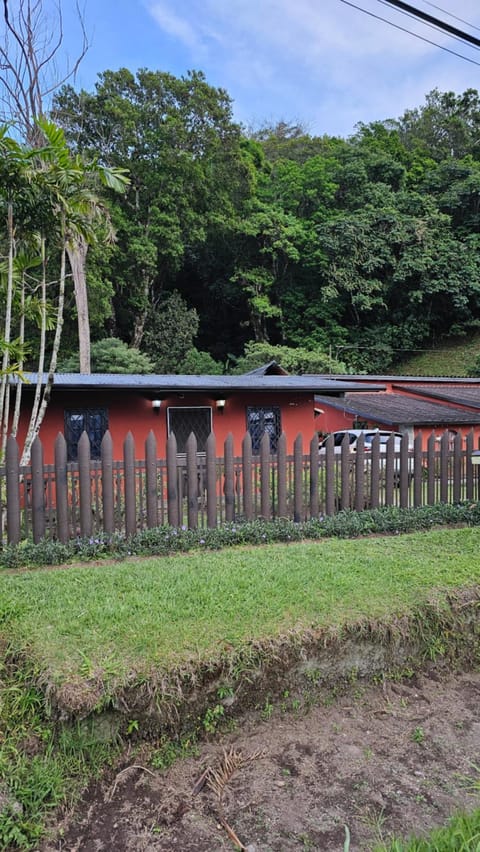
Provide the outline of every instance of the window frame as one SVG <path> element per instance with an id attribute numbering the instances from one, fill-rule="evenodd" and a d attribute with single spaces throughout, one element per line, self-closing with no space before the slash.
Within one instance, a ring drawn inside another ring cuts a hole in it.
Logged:
<path id="1" fill-rule="evenodd" d="M 199 405 L 195 406 L 189 405 L 183 406 L 167 406 L 167 436 L 169 437 L 174 431 L 171 426 L 171 412 L 177 412 L 175 413 L 190 411 L 202 410 L 208 412 L 209 416 L 209 435 L 213 430 L 213 410 L 212 406 L 204 405 Z M 177 440 L 177 452 L 180 454 L 185 454 L 187 448 L 181 449 L 178 448 L 178 438 Z M 204 449 L 198 449 L 199 453 L 206 453 L 206 445 Z"/>
<path id="2" fill-rule="evenodd" d="M 105 406 L 98 406 L 94 407 L 86 407 L 82 408 L 78 407 L 64 409 L 64 435 L 67 446 L 67 462 L 78 462 L 78 443 L 83 432 L 86 431 L 89 437 L 91 459 L 96 461 L 101 459 L 101 443 L 104 436 L 109 427 L 109 409 Z M 77 438 L 75 433 L 78 431 L 73 429 L 70 422 L 72 417 L 79 417 L 80 415 L 83 419 L 83 427 Z M 100 428 L 96 430 L 98 433 L 92 441 L 92 430 L 89 421 L 91 417 L 100 415 Z"/>

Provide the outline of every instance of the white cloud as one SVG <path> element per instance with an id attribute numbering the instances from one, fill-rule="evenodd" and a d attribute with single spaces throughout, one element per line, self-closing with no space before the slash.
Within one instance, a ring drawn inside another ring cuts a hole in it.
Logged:
<path id="1" fill-rule="evenodd" d="M 356 122 L 398 116 L 407 108 L 420 104 L 430 89 L 462 91 L 469 86 L 480 87 L 480 69 L 448 54 L 435 47 L 337 0 L 210 0 L 176 0 L 175 9 L 165 0 L 155 0 L 150 11 L 161 30 L 188 52 L 186 67 L 202 67 L 210 81 L 227 89 L 234 99 L 236 112 L 241 120 L 249 122 L 253 117 L 270 115 L 291 119 L 294 114 L 313 126 L 312 132 L 351 133 Z M 376 0 L 351 0 L 375 15 L 386 18 L 433 41 L 480 60 L 479 54 Z M 480 25 L 480 11 L 475 0 L 464 0 L 460 16 Z M 435 10 L 424 0 L 418 0 L 418 6 L 424 1 L 426 10 L 460 27 L 464 25 Z M 443 0 L 453 13 L 458 14 L 456 0 Z"/>

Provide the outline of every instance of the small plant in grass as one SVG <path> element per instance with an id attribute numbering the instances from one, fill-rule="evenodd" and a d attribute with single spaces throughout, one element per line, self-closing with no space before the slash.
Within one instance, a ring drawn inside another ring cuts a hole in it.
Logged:
<path id="1" fill-rule="evenodd" d="M 191 734 L 178 740 L 162 737 L 157 746 L 152 753 L 150 760 L 150 765 L 157 770 L 166 770 L 178 759 L 184 758 L 198 754 L 198 748 L 195 734 Z"/>
<path id="2" fill-rule="evenodd" d="M 420 744 L 424 742 L 425 738 L 425 733 L 422 727 L 420 726 L 416 726 L 412 733 L 412 739 L 415 743 Z"/>
<path id="3" fill-rule="evenodd" d="M 208 708 L 203 718 L 202 722 L 204 730 L 209 734 L 212 734 L 216 732 L 220 723 L 224 716 L 225 710 L 222 704 L 216 704 L 213 708 Z"/>

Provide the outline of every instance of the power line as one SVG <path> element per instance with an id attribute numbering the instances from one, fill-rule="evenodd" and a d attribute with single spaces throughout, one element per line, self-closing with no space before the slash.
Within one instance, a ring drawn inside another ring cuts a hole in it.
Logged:
<path id="1" fill-rule="evenodd" d="M 383 2 L 417 18 L 422 21 L 432 25 L 443 31 L 475 46 L 480 48 L 480 39 L 443 21 L 428 13 L 418 9 L 403 0 L 380 0 Z"/>
<path id="2" fill-rule="evenodd" d="M 398 11 L 399 11 L 406 16 L 414 20 L 417 20 L 417 16 L 413 13 L 399 8 Z M 443 31 L 443 27 L 437 25 L 426 21 L 422 21 L 425 25 L 435 30 Z M 464 40 L 462 37 L 454 35 L 449 36 L 463 45 Z M 385 6 L 389 6 L 389 0 L 377 0 Z M 475 46 L 473 49 L 480 50 L 480 46 L 478 47 Z"/>
<path id="3" fill-rule="evenodd" d="M 399 30 L 415 37 L 431 45 L 443 50 L 448 53 L 480 67 L 480 63 L 475 60 L 439 44 L 408 29 L 363 8 L 348 0 L 339 0 L 344 4 L 356 9 Z"/>
<path id="4" fill-rule="evenodd" d="M 475 30 L 480 31 L 480 28 L 473 24 L 457 16 L 452 13 L 433 3 L 429 2 L 429 0 L 423 0 L 424 4 L 436 9 L 441 12 L 445 14 L 453 19 L 458 21 Z"/>

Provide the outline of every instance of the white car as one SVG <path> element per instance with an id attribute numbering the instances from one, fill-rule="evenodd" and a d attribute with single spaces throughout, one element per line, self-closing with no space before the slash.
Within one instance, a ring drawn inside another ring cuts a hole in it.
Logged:
<path id="1" fill-rule="evenodd" d="M 376 429 L 348 429 L 339 431 L 333 433 L 334 439 L 334 454 L 337 455 L 341 454 L 343 441 L 347 434 L 349 441 L 349 449 L 351 453 L 355 452 L 358 439 L 360 435 L 364 435 L 364 450 L 368 461 L 368 455 L 372 449 L 372 443 L 377 434 L 380 439 L 380 454 L 387 453 L 387 443 L 393 434 L 394 438 L 394 450 L 395 454 L 401 453 L 400 452 L 403 435 L 401 433 Z M 409 454 L 408 461 L 408 483 L 410 484 L 413 478 L 414 466 L 414 458 Z M 399 457 L 396 455 L 394 464 L 395 478 L 395 484 L 399 485 Z M 320 443 L 319 450 L 319 455 L 325 455 L 327 438 Z M 380 467 L 384 467 L 386 459 L 380 459 Z"/>
<path id="2" fill-rule="evenodd" d="M 342 444 L 346 434 L 349 438 L 349 448 L 351 452 L 355 452 L 358 437 L 363 434 L 365 440 L 364 444 L 366 453 L 371 450 L 373 439 L 378 435 L 380 438 L 380 452 L 386 452 L 387 448 L 387 443 L 391 436 L 395 435 L 394 446 L 395 452 L 399 452 L 401 447 L 402 434 L 396 432 L 384 431 L 377 429 L 348 429 L 339 431 L 333 433 L 334 439 L 334 453 L 337 454 L 341 453 Z M 321 443 L 319 449 L 320 453 L 325 453 L 327 439 L 325 438 Z"/>

